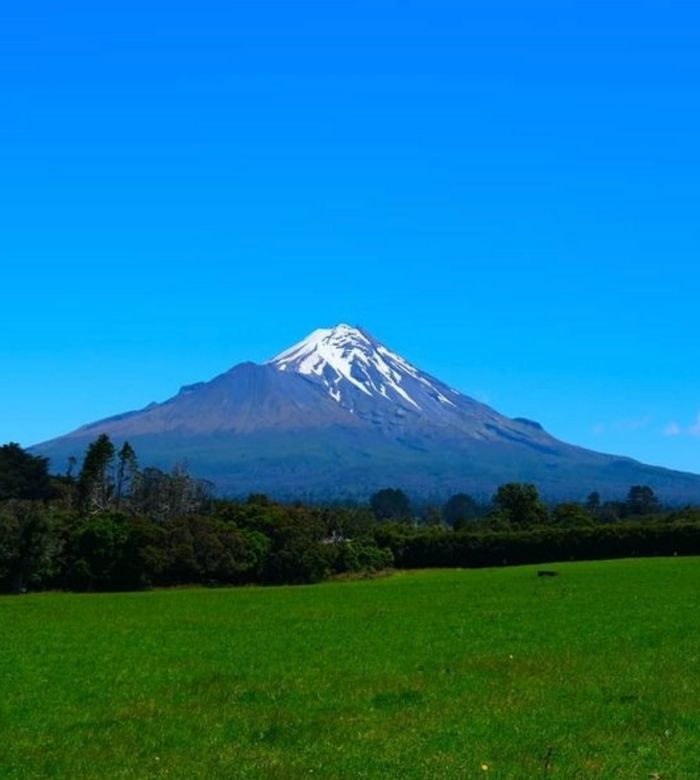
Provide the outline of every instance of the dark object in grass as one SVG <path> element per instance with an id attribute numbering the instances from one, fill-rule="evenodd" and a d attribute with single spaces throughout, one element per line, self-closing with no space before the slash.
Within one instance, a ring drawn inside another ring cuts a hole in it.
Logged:
<path id="1" fill-rule="evenodd" d="M 553 748 L 554 747 L 550 746 L 545 757 L 544 764 L 544 771 L 549 772 L 552 767 L 552 762 Z"/>
<path id="2" fill-rule="evenodd" d="M 537 572 L 537 576 L 540 577 L 553 577 L 558 576 L 558 572 L 550 570 L 538 570 Z"/>

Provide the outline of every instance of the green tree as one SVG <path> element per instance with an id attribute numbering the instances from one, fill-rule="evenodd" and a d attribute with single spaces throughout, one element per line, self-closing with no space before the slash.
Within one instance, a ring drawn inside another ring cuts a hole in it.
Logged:
<path id="1" fill-rule="evenodd" d="M 0 447 L 0 500 L 16 499 L 21 500 L 32 500 L 49 498 L 53 492 L 48 470 L 48 459 L 43 457 L 35 456 L 27 452 L 17 443 L 11 442 Z"/>
<path id="2" fill-rule="evenodd" d="M 553 511 L 552 516 L 553 522 L 558 526 L 571 528 L 589 526 L 593 524 L 593 518 L 589 511 L 578 503 L 572 502 L 567 502 L 556 506 Z"/>
<path id="3" fill-rule="evenodd" d="M 112 513 L 94 513 L 84 519 L 73 532 L 71 540 L 70 561 L 68 569 L 68 578 L 72 587 L 84 590 L 102 590 L 111 588 L 115 569 L 128 532 L 125 515 Z"/>
<path id="4" fill-rule="evenodd" d="M 111 511 L 89 515 L 72 533 L 70 556 L 68 567 L 68 580 L 73 587 L 86 590 L 140 589 L 151 585 L 166 563 L 165 532 L 161 527 L 147 519 Z"/>
<path id="5" fill-rule="evenodd" d="M 547 509 L 541 501 L 536 487 L 532 484 L 518 483 L 509 483 L 499 487 L 493 498 L 493 502 L 495 519 L 517 527 L 524 528 L 545 524 L 548 519 Z"/>
<path id="6" fill-rule="evenodd" d="M 585 507 L 588 512 L 592 515 L 596 515 L 600 512 L 601 508 L 601 499 L 600 494 L 596 491 L 592 491 L 589 495 L 586 501 Z"/>
<path id="7" fill-rule="evenodd" d="M 331 533 L 335 532 L 341 537 L 350 539 L 369 536 L 371 534 L 376 522 L 375 518 L 371 511 L 364 507 L 350 507 L 331 510 L 332 521 L 328 523 Z"/>
<path id="8" fill-rule="evenodd" d="M 629 515 L 638 516 L 651 515 L 660 512 L 660 503 L 652 488 L 648 486 L 638 485 L 630 487 L 625 505 L 625 514 Z"/>
<path id="9" fill-rule="evenodd" d="M 464 527 L 468 522 L 477 518 L 479 514 L 477 502 L 470 495 L 462 493 L 451 496 L 445 504 L 443 510 L 443 517 L 446 523 L 453 527 Z"/>
<path id="10" fill-rule="evenodd" d="M 410 520 L 412 513 L 411 505 L 409 499 L 403 491 L 399 489 L 386 488 L 378 491 L 372 495 L 370 502 L 370 506 L 377 520 L 391 520 L 406 521 Z"/>
<path id="11" fill-rule="evenodd" d="M 315 514 L 307 512 L 304 518 L 286 513 L 282 508 L 274 515 L 268 515 L 259 519 L 265 530 L 263 531 L 270 541 L 268 553 L 264 563 L 263 578 L 269 583 L 296 583 L 315 582 L 326 578 L 331 572 L 333 560 L 336 554 L 335 545 L 326 543 L 325 538 L 327 530 L 324 524 Z"/>
<path id="12" fill-rule="evenodd" d="M 120 588 L 132 588 L 141 589 L 151 587 L 155 579 L 166 566 L 165 530 L 151 521 L 140 517 L 129 517 L 126 521 L 126 532 L 119 550 L 119 556 L 113 574 L 113 586 Z"/>
<path id="13" fill-rule="evenodd" d="M 13 501 L 5 502 L 0 508 L 0 582 L 4 583 L 5 588 L 15 593 L 22 593 L 28 586 L 45 584 L 54 573 L 54 566 L 61 548 L 61 539 L 51 510 L 34 501 Z"/>
<path id="14" fill-rule="evenodd" d="M 339 545 L 338 554 L 335 564 L 336 572 L 374 572 L 389 568 L 393 562 L 393 556 L 389 550 L 380 548 L 372 539 L 358 539 L 345 542 Z"/>
<path id="15" fill-rule="evenodd" d="M 138 475 L 138 461 L 134 450 L 127 440 L 125 441 L 117 454 L 117 463 L 115 489 L 115 495 L 118 506 L 130 493 L 133 488 Z"/>
<path id="16" fill-rule="evenodd" d="M 88 512 L 97 512 L 104 511 L 108 508 L 114 492 L 114 471 L 115 449 L 114 445 L 106 434 L 101 434 L 96 440 L 89 445 L 78 480 L 78 485 L 81 507 Z"/>

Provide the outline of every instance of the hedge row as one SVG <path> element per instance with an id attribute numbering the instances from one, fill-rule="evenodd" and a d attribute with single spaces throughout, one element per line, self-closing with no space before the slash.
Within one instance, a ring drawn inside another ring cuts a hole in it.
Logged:
<path id="1" fill-rule="evenodd" d="M 552 527 L 521 531 L 489 532 L 462 532 L 448 533 L 425 531 L 408 535 L 395 528 L 377 532 L 378 543 L 391 549 L 397 568 L 484 567 L 582 560 L 683 555 L 700 555 L 700 524 L 684 523 L 671 525 L 653 524 L 624 524 L 568 529 Z"/>

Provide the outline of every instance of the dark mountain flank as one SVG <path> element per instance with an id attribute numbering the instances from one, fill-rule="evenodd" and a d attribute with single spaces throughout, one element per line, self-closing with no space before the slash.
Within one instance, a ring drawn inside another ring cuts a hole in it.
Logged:
<path id="1" fill-rule="evenodd" d="M 509 418 L 442 383 L 383 346 L 362 329 L 341 325 L 331 329 L 320 329 L 262 366 L 244 362 L 210 381 L 183 387 L 177 395 L 162 403 L 92 423 L 62 437 L 37 445 L 33 450 L 49 457 L 53 470 L 63 470 L 70 455 L 80 458 L 89 442 L 105 432 L 117 443 L 129 439 L 142 463 L 167 468 L 185 459 L 194 475 L 211 479 L 223 496 L 260 492 L 283 498 L 364 498 L 380 486 L 397 485 L 415 494 L 439 497 L 462 491 L 485 497 L 504 481 L 534 481 L 548 499 L 579 498 L 596 489 L 605 497 L 622 496 L 632 484 L 649 484 L 665 501 L 700 501 L 700 476 L 645 465 L 628 458 L 600 454 L 561 442 L 546 432 L 539 423 L 523 418 Z"/>

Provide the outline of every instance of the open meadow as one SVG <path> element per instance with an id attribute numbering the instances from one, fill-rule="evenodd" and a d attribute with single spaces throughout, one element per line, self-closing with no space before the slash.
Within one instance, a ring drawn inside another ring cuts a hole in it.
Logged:
<path id="1" fill-rule="evenodd" d="M 52 593 L 0 598 L 0 778 L 302 778 L 686 778 L 700 778 L 700 559 L 668 558 L 551 565 L 559 577 L 537 578 L 537 567 L 401 572 L 383 578 L 295 587 L 160 590 L 151 592 L 83 595 Z"/>

